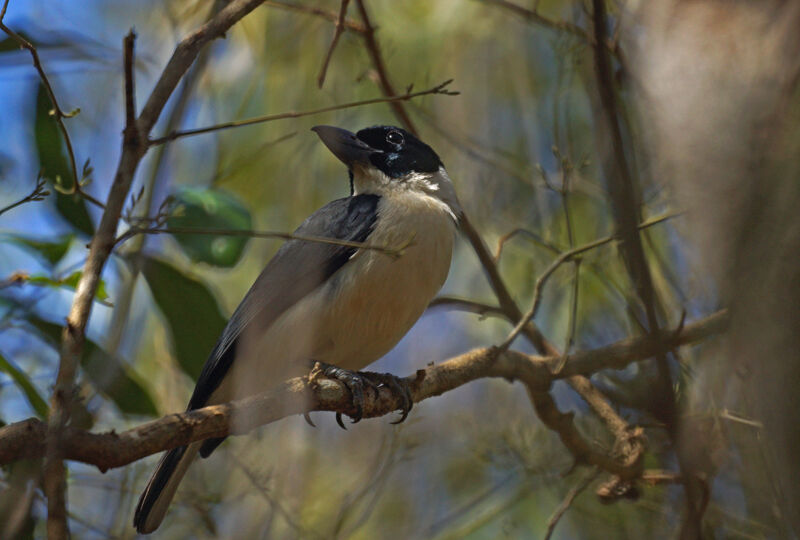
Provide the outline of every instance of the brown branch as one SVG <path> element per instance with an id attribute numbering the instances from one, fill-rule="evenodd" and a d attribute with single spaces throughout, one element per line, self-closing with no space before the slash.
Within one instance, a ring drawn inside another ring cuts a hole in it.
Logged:
<path id="1" fill-rule="evenodd" d="M 618 233 L 621 239 L 620 249 L 626 268 L 638 297 L 644 307 L 647 323 L 646 333 L 659 334 L 658 310 L 660 305 L 644 250 L 643 244 L 636 228 L 641 202 L 633 172 L 628 163 L 622 132 L 611 61 L 607 47 L 598 45 L 607 43 L 607 21 L 605 0 L 592 0 L 592 17 L 595 40 L 593 48 L 595 76 L 600 105 L 599 120 L 606 134 L 607 147 L 601 153 Z M 679 440 L 679 413 L 666 349 L 656 353 L 655 363 L 657 374 L 653 384 L 653 413 L 666 425 L 682 474 L 688 480 L 684 483 L 687 509 L 681 532 L 681 538 L 699 538 L 702 530 L 702 516 L 705 506 L 702 502 L 705 497 L 702 485 L 695 481 L 695 476 L 692 472 L 692 457 L 684 455 L 685 451 Z"/>
<path id="2" fill-rule="evenodd" d="M 500 303 L 500 308 L 510 321 L 519 321 L 522 317 L 522 313 L 512 298 L 500 275 L 496 265 L 480 235 L 472 226 L 466 214 L 462 213 L 460 220 L 461 229 L 470 241 L 489 279 L 491 285 Z M 535 408 L 544 422 L 552 427 L 560 428 L 559 435 L 571 451 L 576 455 L 589 453 L 588 445 L 572 426 L 571 417 L 566 421 L 567 415 L 563 415 L 557 408 L 547 392 L 534 392 L 529 386 L 529 393 Z M 367 30 L 365 37 L 367 47 L 379 76 L 384 93 L 389 96 L 394 95 L 379 49 L 362 0 L 356 0 Z M 526 334 L 538 351 L 552 355 L 558 354 L 558 350 L 547 341 L 536 326 L 528 322 L 523 325 Z M 622 421 L 598 391 L 584 397 L 589 401 L 595 401 L 592 407 L 595 411 L 603 410 L 606 416 L 601 418 L 612 421 L 611 427 Z M 398 116 L 408 130 L 417 133 L 404 108 L 400 105 Z M 637 463 L 643 451 L 643 444 L 638 444 L 631 452 L 637 456 L 632 461 Z M 626 433 L 615 432 L 619 445 L 629 440 Z M 576 376 L 573 380 L 577 381 L 581 378 Z M 547 419 L 541 414 L 548 414 Z M 543 403 L 551 406 L 544 407 Z"/>
<path id="3" fill-rule="evenodd" d="M 44 471 L 45 494 L 48 498 L 48 538 L 66 539 L 69 534 L 66 522 L 65 479 L 63 435 L 68 419 L 78 361 L 82 352 L 88 320 L 103 268 L 114 246 L 116 228 L 137 167 L 147 150 L 146 138 L 182 76 L 194 61 L 201 48 L 210 41 L 222 36 L 236 22 L 261 4 L 263 0 L 234 0 L 226 5 L 215 17 L 180 42 L 158 80 L 134 127 L 129 116 L 120 159 L 100 223 L 89 247 L 89 253 L 73 301 L 62 336 L 62 347 L 56 383 L 52 396 Z M 132 54 L 133 46 L 127 42 L 134 38 L 132 33 L 126 37 L 125 52 Z M 126 105 L 134 102 L 132 96 L 126 96 Z M 133 63 L 132 58 L 125 59 L 125 67 Z M 131 91 L 134 85 L 130 81 L 125 87 Z M 132 70 L 126 68 L 126 75 L 132 78 Z"/>
<path id="4" fill-rule="evenodd" d="M 490 315 L 503 317 L 504 313 L 499 307 L 463 298 L 443 295 L 436 298 L 429 303 L 428 309 L 439 307 L 443 307 L 477 314 L 483 317 Z"/>
<path id="5" fill-rule="evenodd" d="M 483 3 L 495 6 L 502 8 L 519 16 L 528 22 L 533 23 L 551 29 L 565 32 L 580 38 L 587 43 L 592 44 L 593 37 L 583 28 L 573 23 L 566 21 L 560 21 L 549 19 L 543 16 L 535 9 L 528 9 L 506 0 L 479 0 Z"/>
<path id="6" fill-rule="evenodd" d="M 96 465 L 102 470 L 122 466 L 152 454 L 203 439 L 243 433 L 285 417 L 310 411 L 333 411 L 351 415 L 355 412 L 349 392 L 339 381 L 313 377 L 310 385 L 305 377 L 292 378 L 276 390 L 234 402 L 166 416 L 123 432 L 91 433 L 70 427 L 64 428 L 64 458 Z M 676 347 L 681 344 L 698 343 L 723 329 L 719 323 L 726 315 L 720 312 L 685 327 L 679 334 L 672 333 L 656 341 L 640 337 L 590 351 L 579 352 L 570 357 L 562 373 L 553 374 L 550 367 L 559 361 L 559 356 L 531 356 L 513 350 L 502 353 L 493 348 L 475 349 L 407 377 L 414 403 L 440 395 L 477 379 L 495 377 L 522 381 L 531 393 L 549 398 L 546 390 L 553 381 L 575 371 L 585 372 L 587 365 L 582 356 L 591 357 L 591 366 L 596 370 L 621 368 L 630 363 L 647 359 L 653 354 L 652 346 Z M 556 410 L 556 415 L 543 411 L 546 424 L 559 432 L 562 438 L 576 437 L 566 442 L 568 448 L 580 450 L 575 459 L 599 466 L 603 469 L 626 478 L 638 477 L 638 465 L 625 462 L 625 453 L 617 452 L 611 457 L 597 450 L 580 436 L 572 425 L 565 428 L 559 425 L 567 417 Z M 0 466 L 20 459 L 42 456 L 46 425 L 34 418 L 0 428 Z M 364 417 L 384 416 L 402 407 L 402 398 L 382 386 L 377 393 L 372 388 L 365 391 Z M 546 401 L 536 401 L 541 408 L 555 407 Z M 576 370 L 570 366 L 573 362 L 580 364 Z M 639 437 L 635 429 L 629 437 Z"/>
<path id="7" fill-rule="evenodd" d="M 523 315 L 511 296 L 500 275 L 496 265 L 480 235 L 472 226 L 466 214 L 462 214 L 460 221 L 461 229 L 470 241 L 486 272 L 492 287 L 499 301 L 501 309 L 510 321 L 520 321 Z M 547 392 L 540 392 L 534 400 L 535 392 L 529 391 L 537 412 L 550 414 L 547 419 L 541 419 L 550 425 L 564 429 L 558 434 L 575 455 L 586 453 L 588 446 L 577 431 L 572 429 L 571 418 L 569 422 L 563 421 L 567 415 L 562 415 Z M 367 30 L 365 37 L 367 48 L 379 77 L 384 94 L 390 96 L 394 94 L 374 33 L 362 0 L 356 0 Z M 538 351 L 552 355 L 558 354 L 558 350 L 547 341 L 537 327 L 529 322 L 524 324 L 525 334 L 531 341 Z M 592 409 L 605 411 L 606 416 L 601 418 L 613 420 L 612 425 L 622 421 L 598 391 L 584 398 L 596 402 Z M 416 130 L 402 105 L 398 104 L 396 114 L 406 128 L 414 134 Z M 614 433 L 620 444 L 627 440 L 627 433 Z M 643 445 L 639 445 L 632 452 L 640 456 L 643 450 Z M 541 405 L 546 402 L 553 405 L 550 407 L 536 406 L 537 402 Z"/>
<path id="8" fill-rule="evenodd" d="M 509 292 L 488 249 L 479 234 L 472 226 L 466 214 L 463 212 L 459 221 L 462 232 L 467 236 L 480 260 L 500 304 L 500 308 L 509 320 L 519 322 L 522 318 L 522 314 Z M 566 421 L 568 415 L 563 415 L 557 408 L 550 395 L 546 392 L 535 391 L 529 387 L 529 394 L 537 412 L 545 423 L 557 429 L 562 440 L 575 455 L 593 455 L 583 439 L 571 424 L 571 417 Z M 356 0 L 367 30 L 365 37 L 367 48 L 380 79 L 384 93 L 389 96 L 394 95 L 377 43 L 374 38 L 374 30 L 371 25 L 362 0 Z M 537 327 L 528 321 L 523 325 L 526 335 L 538 351 L 552 355 L 558 355 L 558 350 L 547 341 Z M 594 401 L 592 408 L 596 411 L 603 411 L 606 416 L 600 416 L 605 420 L 611 420 L 611 427 L 622 421 L 598 391 L 586 396 L 587 401 Z M 399 106 L 396 113 L 405 127 L 413 133 L 417 133 L 403 107 Z M 643 445 L 639 444 L 631 451 L 636 457 L 632 461 L 638 465 L 638 458 L 642 455 Z M 627 434 L 616 431 L 615 435 L 620 445 L 629 440 Z M 578 381 L 580 377 L 576 376 L 573 380 Z"/>
<path id="9" fill-rule="evenodd" d="M 47 532 L 50 539 L 65 539 L 69 537 L 66 503 L 66 471 L 63 461 L 63 433 L 70 417 L 76 372 L 84 341 L 86 327 L 104 263 L 113 246 L 114 233 L 119 219 L 119 215 L 114 219 L 109 215 L 117 206 L 121 210 L 127 188 L 120 201 L 113 201 L 114 185 L 106 209 L 91 243 L 88 258 L 78 285 L 62 336 L 62 351 L 55 385 L 51 400 L 51 411 L 48 424 L 44 470 L 44 488 L 48 506 Z M 128 66 L 133 64 L 133 44 L 135 37 L 132 31 L 124 39 L 124 62 L 126 78 L 133 75 Z M 132 113 L 126 126 L 123 148 L 135 147 L 136 139 L 129 136 L 129 130 L 135 130 Z M 133 90 L 133 84 L 126 81 L 126 93 Z M 133 96 L 125 95 L 126 104 L 133 103 Z"/>
<path id="10" fill-rule="evenodd" d="M 265 1 L 263 5 L 280 8 L 300 13 L 317 16 L 335 23 L 338 21 L 338 14 L 332 11 L 310 6 L 290 2 L 278 1 Z M 366 32 L 365 27 L 360 23 L 351 19 L 344 18 L 343 24 L 344 28 L 350 31 L 362 34 Z"/>
<path id="11" fill-rule="evenodd" d="M 608 466 L 609 460 L 593 451 L 589 443 L 585 441 L 572 423 L 572 415 L 560 412 L 551 396 L 546 391 L 534 392 L 529 388 L 529 396 L 538 416 L 550 428 L 556 430 L 561 440 L 575 457 L 577 462 L 593 463 L 604 468 Z M 618 447 L 627 449 L 630 468 L 639 467 L 644 448 L 643 441 L 637 430 L 630 430 L 625 422 L 616 413 L 599 391 L 585 392 L 586 385 L 580 374 L 571 374 L 568 381 L 600 417 L 613 433 Z M 487 247 L 464 214 L 460 221 L 461 228 L 471 243 L 483 267 L 489 281 L 497 297 L 505 317 L 511 322 L 520 321 L 524 316 L 512 298 Z M 561 353 L 546 339 L 535 325 L 529 322 L 520 329 L 539 352 L 559 359 L 557 365 L 561 363 Z M 569 376 L 561 370 L 557 376 Z M 586 384 L 592 385 L 587 379 Z"/>
<path id="12" fill-rule="evenodd" d="M 180 131 L 174 131 L 164 136 L 152 139 L 147 143 L 151 146 L 162 144 L 179 138 L 232 128 L 246 126 L 283 119 L 304 117 L 344 109 L 380 103 L 397 103 L 421 96 L 434 94 L 449 95 L 456 95 L 460 93 L 446 88 L 454 81 L 451 79 L 425 90 L 386 97 L 369 99 L 300 112 L 292 111 L 270 115 L 266 115 L 247 119 L 222 123 L 206 127 Z"/>
<path id="13" fill-rule="evenodd" d="M 389 97 L 397 96 L 397 94 L 389 78 L 381 52 L 380 47 L 375 37 L 375 29 L 371 22 L 365 7 L 363 0 L 356 0 L 356 4 L 366 31 L 363 34 L 367 51 L 375 68 L 381 89 L 384 94 Z M 418 136 L 418 133 L 405 108 L 402 104 L 396 101 L 391 101 L 390 104 L 395 115 L 406 130 Z"/>
<path id="14" fill-rule="evenodd" d="M 320 89 L 323 87 L 328 67 L 339 39 L 344 29 L 344 24 L 347 8 L 350 0 L 341 0 L 340 9 L 335 25 L 334 34 L 319 73 L 317 82 Z"/>

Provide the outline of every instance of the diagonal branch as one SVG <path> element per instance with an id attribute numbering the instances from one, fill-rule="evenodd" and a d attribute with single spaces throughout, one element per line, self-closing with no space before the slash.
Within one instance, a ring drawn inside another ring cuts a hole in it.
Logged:
<path id="1" fill-rule="evenodd" d="M 363 0 L 355 0 L 363 23 L 365 28 L 364 37 L 366 48 L 374 66 L 376 71 L 382 92 L 389 97 L 397 96 L 397 94 L 389 78 L 379 45 L 375 37 L 375 29 L 371 22 L 365 6 Z M 418 133 L 405 108 L 399 102 L 393 101 L 390 104 L 394 113 L 403 126 L 410 132 L 416 135 Z"/>
<path id="2" fill-rule="evenodd" d="M 340 19 L 336 12 L 316 7 L 291 2 L 274 0 L 267 0 L 263 4 L 270 7 L 275 7 L 287 10 L 316 16 L 335 23 Z M 361 34 L 365 33 L 366 30 L 362 23 L 346 18 L 342 21 L 345 29 Z"/>
<path id="3" fill-rule="evenodd" d="M 504 9 L 519 16 L 528 22 L 547 28 L 568 33 L 581 39 L 587 43 L 592 43 L 593 37 L 583 28 L 573 23 L 567 21 L 555 20 L 550 19 L 540 14 L 536 8 L 529 9 L 514 3 L 507 0 L 479 0 L 480 2 Z"/>
<path id="4" fill-rule="evenodd" d="M 311 385 L 306 376 L 291 379 L 275 390 L 234 402 L 166 416 L 123 432 L 93 433 L 69 427 L 64 432 L 64 458 L 97 465 L 102 470 L 122 466 L 152 454 L 203 439 L 242 433 L 285 417 L 311 411 L 332 411 L 348 414 L 355 414 L 350 393 L 341 382 L 312 376 Z M 667 332 L 656 341 L 646 336 L 628 340 L 592 350 L 573 353 L 560 373 L 553 373 L 551 368 L 559 362 L 560 356 L 532 356 L 511 350 L 501 353 L 493 348 L 476 349 L 422 370 L 406 378 L 415 403 L 438 396 L 472 381 L 489 377 L 519 380 L 536 396 L 549 396 L 546 390 L 554 380 L 579 373 L 587 374 L 604 369 L 620 369 L 631 363 L 648 359 L 657 348 L 670 348 L 702 342 L 726 329 L 727 316 L 726 312 L 719 312 L 678 330 Z M 20 459 L 42 456 L 46 425 L 34 418 L 0 428 L 0 466 Z M 565 443 L 578 459 L 629 479 L 636 478 L 641 470 L 638 464 L 627 461 L 624 453 L 610 457 L 583 439 L 573 427 L 554 426 L 563 438 L 577 437 Z M 363 417 L 376 417 L 389 414 L 402 406 L 402 397 L 381 386 L 377 392 L 370 388 L 364 394 Z M 562 413 L 557 413 L 555 423 L 564 422 Z M 631 431 L 630 437 L 637 437 L 636 429 Z M 542 402 L 541 407 L 550 407 L 550 403 Z"/>
<path id="5" fill-rule="evenodd" d="M 347 8 L 350 0 L 341 0 L 340 9 L 335 25 L 334 35 L 328 49 L 317 79 L 317 83 L 319 88 L 323 87 L 328 67 L 339 39 L 344 29 L 344 25 Z"/>

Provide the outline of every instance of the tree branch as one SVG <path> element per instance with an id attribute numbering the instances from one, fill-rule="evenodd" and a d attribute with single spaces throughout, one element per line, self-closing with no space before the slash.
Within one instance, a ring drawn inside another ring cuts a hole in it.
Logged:
<path id="1" fill-rule="evenodd" d="M 334 35 L 328 49 L 317 79 L 318 88 L 323 88 L 324 83 L 328 67 L 339 39 L 344 29 L 344 24 L 347 8 L 350 0 L 341 0 L 340 9 L 335 25 Z"/>
<path id="2" fill-rule="evenodd" d="M 393 104 L 420 96 L 433 94 L 456 95 L 460 93 L 446 88 L 454 80 L 450 79 L 425 90 L 386 97 L 369 99 L 300 112 L 292 111 L 262 116 L 241 120 L 222 123 L 206 127 L 180 131 L 174 131 L 164 136 L 149 140 L 148 144 L 152 146 L 162 144 L 179 138 L 212 132 L 226 129 L 246 126 L 283 119 L 304 117 L 333 111 L 380 103 L 388 103 Z"/>
<path id="3" fill-rule="evenodd" d="M 264 4 L 271 7 L 276 7 L 305 14 L 314 15 L 335 23 L 338 21 L 338 14 L 335 12 L 315 7 L 290 2 L 280 1 L 265 1 Z M 344 20 L 344 28 L 348 30 L 363 34 L 366 30 L 362 23 L 346 18 Z"/>
<path id="4" fill-rule="evenodd" d="M 261 4 L 264 0 L 233 0 L 212 19 L 179 43 L 156 84 L 135 126 L 130 124 L 131 118 L 128 114 L 121 156 L 100 223 L 89 247 L 89 253 L 73 301 L 62 336 L 62 347 L 57 378 L 52 397 L 44 473 L 46 494 L 48 498 L 48 538 L 65 540 L 69 534 L 66 522 L 65 481 L 63 434 L 68 420 L 78 362 L 82 352 L 88 320 L 103 268 L 114 246 L 116 228 L 137 167 L 147 150 L 146 138 L 178 83 L 203 46 L 212 40 L 222 36 L 236 22 Z M 132 41 L 134 37 L 131 32 L 126 38 L 125 52 L 133 54 Z M 133 96 L 126 96 L 125 104 L 133 103 Z M 133 63 L 132 58 L 125 59 L 125 67 Z M 125 88 L 132 91 L 132 81 L 128 81 Z M 132 78 L 132 70 L 126 69 L 126 75 Z"/>
<path id="5" fill-rule="evenodd" d="M 381 52 L 380 47 L 375 37 L 375 29 L 371 23 L 363 1 L 364 0 L 356 0 L 356 4 L 365 28 L 364 37 L 366 48 L 377 74 L 381 89 L 386 96 L 391 97 L 398 95 L 389 78 Z M 398 101 L 390 101 L 391 107 L 401 124 L 412 134 L 419 135 L 405 108 Z"/>
<path id="6" fill-rule="evenodd" d="M 102 470 L 119 467 L 161 451 L 204 439 L 244 433 L 258 426 L 270 423 L 285 417 L 310 411 L 332 411 L 348 414 L 355 414 L 350 393 L 341 382 L 317 377 L 313 372 L 311 378 L 299 377 L 289 380 L 276 390 L 229 403 L 166 416 L 123 432 L 92 433 L 69 427 L 65 428 L 62 441 L 64 458 L 96 465 Z M 493 348 L 475 349 L 407 377 L 414 403 L 440 395 L 477 379 L 493 377 L 522 381 L 533 395 L 550 397 L 546 390 L 553 381 L 575 373 L 586 374 L 603 369 L 619 369 L 633 362 L 644 360 L 652 356 L 655 347 L 673 348 L 684 344 L 697 343 L 723 331 L 728 317 L 724 312 L 718 312 L 675 332 L 666 333 L 657 340 L 641 337 L 571 355 L 561 372 L 553 373 L 551 368 L 560 360 L 559 356 L 532 356 L 511 350 L 502 353 Z M 0 466 L 24 458 L 33 458 L 43 455 L 46 426 L 35 418 L 0 427 Z M 565 428 L 559 424 L 572 415 L 551 415 L 549 411 L 540 411 L 548 426 L 558 431 L 562 439 L 576 436 L 577 440 L 566 443 L 569 450 L 580 449 L 575 459 L 600 466 L 604 470 L 629 478 L 636 478 L 641 469 L 625 460 L 626 454 L 617 452 L 611 457 L 596 450 L 576 434 L 574 426 Z M 365 390 L 364 418 L 386 415 L 402 407 L 402 398 L 382 386 L 377 393 L 373 388 Z M 537 400 L 538 406 L 545 409 L 555 404 Z M 639 437 L 635 429 L 630 438 Z"/>

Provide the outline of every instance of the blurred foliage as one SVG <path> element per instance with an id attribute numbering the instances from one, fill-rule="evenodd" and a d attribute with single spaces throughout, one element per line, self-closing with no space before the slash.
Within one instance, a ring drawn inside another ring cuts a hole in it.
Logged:
<path id="1" fill-rule="evenodd" d="M 147 391 L 129 372 L 129 368 L 117 358 L 113 357 L 104 351 L 94 342 L 86 340 L 81 360 L 81 367 L 96 389 L 104 394 L 118 406 L 121 412 L 132 414 L 155 415 L 157 411 Z M 38 332 L 45 341 L 57 349 L 61 343 L 62 326 L 30 315 L 27 320 Z"/>
<path id="2" fill-rule="evenodd" d="M 563 475 L 573 464 L 557 436 L 540 425 L 521 387 L 500 381 L 481 381 L 416 406 L 408 422 L 398 428 L 384 419 L 365 421 L 341 433 L 328 415 L 314 414 L 319 430 L 292 418 L 227 442 L 210 458 L 193 466 L 160 533 L 162 538 L 541 538 L 551 514 L 586 471 Z M 394 86 L 422 89 L 452 77 L 459 97 L 429 96 L 405 104 L 423 139 L 441 155 L 465 208 L 493 251 L 500 237 L 519 227 L 527 230 L 506 243 L 498 266 L 521 307 L 529 305 L 536 277 L 564 250 L 613 234 L 614 226 L 598 156 L 591 51 L 580 37 L 531 24 L 500 8 L 477 1 L 366 2 Z M 279 243 L 242 237 L 178 234 L 141 237 L 120 244 L 103 274 L 104 293 L 115 305 L 95 304 L 81 366 L 83 409 L 96 429 L 124 429 L 146 417 L 180 410 L 228 317 Z M 398 122 L 385 104 L 186 137 L 150 151 L 140 166 L 132 193 L 143 192 L 139 219 L 153 218 L 172 196 L 167 227 L 291 231 L 318 206 L 349 193 L 347 173 L 308 130 L 317 123 L 353 128 Z M 266 114 L 305 110 L 381 95 L 360 34 L 345 30 L 333 55 L 324 88 L 317 89 L 316 78 L 333 34 L 333 23 L 302 8 L 338 13 L 338 0 L 311 3 L 268 2 L 208 48 L 199 70 L 169 103 L 152 135 Z M 137 28 L 137 102 L 141 106 L 178 40 L 197 27 L 225 2 L 94 0 L 83 5 L 47 0 L 11 1 L 6 23 L 32 35 L 35 43 L 74 44 L 77 53 L 64 55 L 55 44 L 42 59 L 64 109 L 81 108 L 81 114 L 66 120 L 79 164 L 90 156 L 96 180 L 84 188 L 101 201 L 106 198 L 119 154 L 123 116 L 119 42 L 130 26 Z M 46 397 L 54 380 L 62 326 L 98 215 L 80 196 L 54 192 L 50 209 L 27 205 L 1 216 L 0 280 L 18 270 L 33 276 L 27 285 L 0 287 L 0 381 L 21 391 L 0 393 L 0 416 L 6 422 L 47 413 Z M 564 264 L 547 285 L 537 323 L 560 349 L 574 336 L 573 350 L 589 348 L 641 333 L 642 316 L 618 250 L 611 244 L 583 254 L 579 268 Z M 38 172 L 64 192 L 75 182 L 51 105 L 22 52 L 7 40 L 0 41 L 0 68 L 11 66 L 4 78 L 22 82 L 0 92 L 19 106 L 4 106 L 1 132 L 15 161 L 1 170 L 0 207 L 17 198 Z M 643 487 L 640 501 L 604 506 L 589 491 L 577 499 L 555 532 L 559 538 L 649 538 L 674 536 L 681 511 L 678 487 Z M 132 537 L 131 513 L 156 457 L 104 475 L 75 465 L 70 481 L 71 526 L 77 538 Z M 467 349 L 500 342 L 508 332 L 507 324 L 433 310 L 375 370 L 404 374 Z M 682 308 L 694 317 L 716 303 L 713 288 L 692 268 L 683 238 L 670 220 L 646 231 L 646 248 L 666 321 L 677 325 Z M 715 535 L 769 537 L 776 531 L 763 523 L 768 501 L 755 501 L 742 491 L 735 461 L 718 475 L 709 514 Z M 653 422 L 639 406 L 648 399 L 648 367 L 635 366 L 595 378 L 629 420 Z M 458 247 L 444 292 L 494 302 L 482 270 L 463 241 Z M 576 412 L 581 430 L 605 445 L 604 431 L 585 405 L 562 383 L 554 391 L 561 409 Z M 672 210 L 669 193 L 647 174 L 646 160 L 637 154 L 647 218 Z M 582 3 L 563 0 L 537 2 L 542 16 L 588 26 Z M 648 467 L 672 468 L 663 429 L 649 428 Z M 42 536 L 44 503 L 32 498 L 23 531 Z M 20 327 L 41 338 L 39 354 L 24 364 L 14 357 L 32 345 L 10 330 Z M 634 153 L 640 132 L 632 113 L 626 133 Z M 3 483 L 26 492 L 15 471 L 3 470 Z M 680 370 L 680 385 L 692 384 L 691 367 Z M 347 18 L 361 22 L 352 1 Z M 692 366 L 695 355 L 687 355 L 680 366 Z M 574 279 L 578 292 L 573 321 Z M 48 20 L 44 31 L 31 22 Z M 741 444 L 755 445 L 747 432 Z"/>
<path id="3" fill-rule="evenodd" d="M 23 246 L 39 255 L 51 266 L 56 265 L 66 254 L 74 238 L 74 234 L 66 234 L 51 240 L 43 240 L 26 237 L 11 235 L 4 237 L 4 241 L 14 243 Z"/>
<path id="4" fill-rule="evenodd" d="M 204 230 L 241 230 L 246 231 L 252 229 L 252 221 L 249 211 L 235 198 L 218 190 L 206 190 L 183 188 L 172 196 L 167 223 L 168 227 Z M 221 267 L 233 267 L 239 260 L 250 238 L 239 236 L 222 236 L 182 234 L 174 233 L 174 237 L 187 256 L 195 262 L 202 262 Z"/>
<path id="5" fill-rule="evenodd" d="M 0 356 L 0 371 L 6 373 L 23 392 L 26 398 L 39 417 L 43 419 L 47 418 L 49 412 L 49 408 L 46 402 L 25 373 L 1 355 Z"/>
<path id="6" fill-rule="evenodd" d="M 227 322 L 221 313 L 214 297 L 205 283 L 192 277 L 163 261 L 153 258 L 147 258 L 142 261 L 141 270 L 148 284 L 156 304 L 165 318 L 170 329 L 176 358 L 182 369 L 194 379 L 198 376 L 206 359 Z"/>

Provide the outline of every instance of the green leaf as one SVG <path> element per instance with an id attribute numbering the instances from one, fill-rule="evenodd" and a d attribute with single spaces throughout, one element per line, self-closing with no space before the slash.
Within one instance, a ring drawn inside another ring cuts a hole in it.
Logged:
<path id="1" fill-rule="evenodd" d="M 87 339 L 84 344 L 81 365 L 84 372 L 95 388 L 112 400 L 123 413 L 155 416 L 159 413 L 149 394 L 141 384 L 133 377 L 129 367 L 124 363 L 110 355 L 95 343 Z M 34 317 L 29 317 L 28 322 L 37 329 L 42 337 L 57 349 L 60 345 L 62 330 L 62 326 Z"/>
<path id="2" fill-rule="evenodd" d="M 169 228 L 249 230 L 252 226 L 252 219 L 250 213 L 235 197 L 218 190 L 210 189 L 183 188 L 172 196 L 171 214 L 167 222 Z M 203 262 L 220 267 L 232 267 L 238 262 L 249 239 L 244 236 L 222 236 L 183 234 L 173 235 L 186 255 L 195 262 Z"/>
<path id="3" fill-rule="evenodd" d="M 213 295 L 204 283 L 183 273 L 166 262 L 152 258 L 145 258 L 142 265 L 142 271 L 151 290 L 154 300 L 165 317 L 171 333 L 175 355 L 183 370 L 196 379 L 226 322 Z"/>
<path id="4" fill-rule="evenodd" d="M 6 359 L 0 353 L 0 370 L 10 376 L 11 378 L 24 394 L 26 398 L 37 414 L 41 419 L 47 419 L 49 412 L 49 408 L 46 402 L 25 373 Z"/>
<path id="5" fill-rule="evenodd" d="M 44 241 L 18 236 L 7 236 L 9 241 L 35 252 L 46 260 L 50 266 L 55 266 L 67 253 L 74 237 L 74 234 L 65 234 L 52 241 Z"/>
<path id="6" fill-rule="evenodd" d="M 64 278 L 60 279 L 55 279 L 49 276 L 43 275 L 35 275 L 29 276 L 24 280 L 29 284 L 56 288 L 65 287 L 75 290 L 83 272 L 77 271 Z M 111 305 L 107 300 L 109 298 L 104 280 L 100 280 L 95 296 L 95 300 L 106 305 Z"/>
<path id="7" fill-rule="evenodd" d="M 65 153 L 61 134 L 55 119 L 50 114 L 52 104 L 44 87 L 41 83 L 38 91 L 34 131 L 35 137 L 35 144 L 39 161 L 41 174 L 55 186 L 67 190 L 71 189 L 75 181 Z M 77 194 L 67 195 L 56 190 L 55 195 L 55 204 L 58 211 L 69 223 L 79 231 L 91 236 L 94 232 L 94 227 L 88 212 L 85 201 Z"/>

